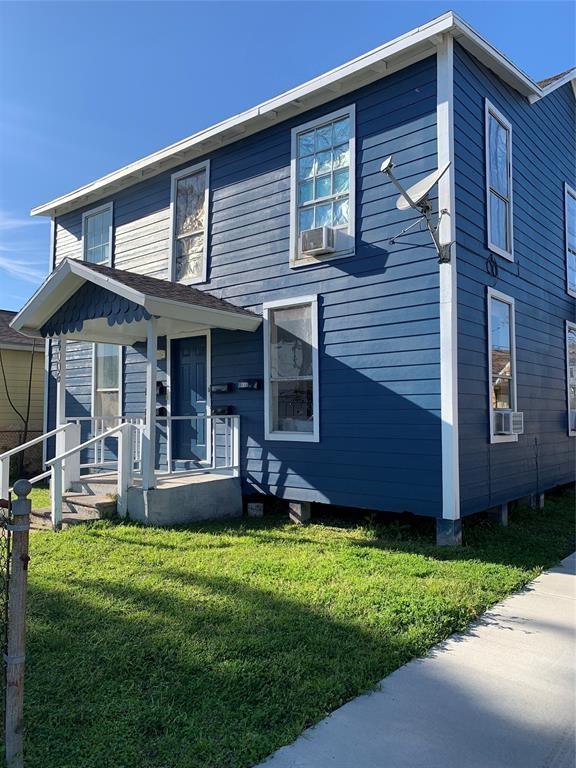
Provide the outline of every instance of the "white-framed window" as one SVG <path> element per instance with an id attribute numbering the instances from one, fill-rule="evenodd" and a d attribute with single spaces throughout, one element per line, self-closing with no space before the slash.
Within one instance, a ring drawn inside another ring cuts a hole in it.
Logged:
<path id="1" fill-rule="evenodd" d="M 513 211 L 512 188 L 512 127 L 508 120 L 486 99 L 485 104 L 485 146 L 486 168 L 487 218 L 487 232 L 488 248 L 495 253 L 509 260 L 513 261 Z"/>
<path id="2" fill-rule="evenodd" d="M 205 161 L 172 174 L 171 181 L 171 220 L 170 229 L 171 233 L 169 262 L 170 268 L 170 280 L 192 284 L 205 282 L 207 277 L 208 231 L 209 205 L 210 161 Z"/>
<path id="3" fill-rule="evenodd" d="M 93 385 L 92 416 L 110 421 L 103 426 L 105 430 L 115 425 L 115 418 L 121 415 L 121 385 L 122 363 L 122 347 L 116 344 L 104 343 L 94 343 L 93 348 Z"/>
<path id="4" fill-rule="evenodd" d="M 265 408 L 265 436 L 267 440 L 319 441 L 319 383 L 318 360 L 318 304 L 316 295 L 266 303 L 263 307 L 264 320 Z"/>
<path id="5" fill-rule="evenodd" d="M 567 184 L 565 184 L 565 230 L 566 252 L 567 286 L 567 292 L 572 296 L 576 297 L 576 191 Z"/>
<path id="6" fill-rule="evenodd" d="M 291 209 L 290 232 L 290 266 L 295 267 L 318 262 L 319 258 L 323 259 L 348 256 L 355 252 L 355 105 L 342 109 L 292 129 L 291 136 Z M 312 257 L 302 253 L 301 244 L 301 235 L 303 231 L 325 226 L 332 228 L 335 235 L 334 252 L 320 257 Z"/>
<path id="7" fill-rule="evenodd" d="M 500 411 L 517 411 L 515 331 L 515 306 L 514 299 L 492 288 L 488 288 L 487 297 L 489 398 L 491 443 L 518 441 L 518 434 L 506 435 L 496 434 L 495 425 L 495 414 Z"/>
<path id="8" fill-rule="evenodd" d="M 82 216 L 82 243 L 83 259 L 87 262 L 112 266 L 113 211 L 113 205 L 111 202 L 85 212 Z"/>
<path id="9" fill-rule="evenodd" d="M 568 434 L 571 436 L 576 436 L 576 323 L 566 321 L 566 353 L 567 375 L 567 402 L 568 424 Z"/>

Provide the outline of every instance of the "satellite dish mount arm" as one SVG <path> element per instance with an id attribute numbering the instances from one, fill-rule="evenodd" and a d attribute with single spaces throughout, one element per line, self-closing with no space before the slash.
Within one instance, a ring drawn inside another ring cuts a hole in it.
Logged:
<path id="1" fill-rule="evenodd" d="M 390 179 L 400 194 L 396 206 L 401 210 L 412 208 L 420 213 L 420 217 L 414 222 L 390 239 L 391 244 L 395 243 L 397 239 L 407 234 L 416 226 L 424 221 L 431 236 L 438 255 L 439 263 L 448 263 L 451 259 L 451 249 L 452 243 L 442 244 L 440 240 L 439 230 L 443 216 L 450 214 L 445 208 L 440 211 L 436 224 L 434 224 L 432 216 L 432 205 L 428 196 L 431 190 L 447 170 L 451 163 L 448 163 L 442 168 L 433 172 L 408 190 L 405 189 L 392 172 L 393 164 L 392 157 L 388 157 L 382 164 L 381 171 L 388 175 Z"/>

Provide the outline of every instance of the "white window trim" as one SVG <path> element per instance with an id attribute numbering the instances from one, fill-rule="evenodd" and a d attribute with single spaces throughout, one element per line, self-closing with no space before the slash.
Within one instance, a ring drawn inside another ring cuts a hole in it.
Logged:
<path id="1" fill-rule="evenodd" d="M 318 295 L 299 296 L 299 297 L 268 302 L 263 304 L 264 370 L 265 439 L 280 441 L 318 442 L 320 438 L 319 366 L 318 361 Z M 311 304 L 312 342 L 312 388 L 314 413 L 313 432 L 309 433 L 299 432 L 275 432 L 271 430 L 272 418 L 272 406 L 270 380 L 270 310 L 299 306 Z"/>
<path id="2" fill-rule="evenodd" d="M 91 389 L 91 414 L 92 418 L 104 418 L 96 416 L 95 412 L 97 388 L 96 377 L 96 368 L 97 364 L 96 357 L 96 341 L 92 345 L 92 366 Z M 118 417 L 122 417 L 123 393 L 123 364 L 124 358 L 122 345 L 118 345 L 119 364 L 118 397 Z M 116 388 L 111 388 L 103 391 L 116 391 Z M 109 342 L 101 342 L 104 343 L 111 343 Z"/>
<path id="3" fill-rule="evenodd" d="M 168 473 L 172 475 L 172 435 L 173 431 L 171 422 L 173 402 L 172 361 L 172 342 L 179 339 L 200 336 L 206 336 L 207 395 L 206 408 L 208 417 L 212 412 L 211 390 L 212 380 L 212 343 L 211 328 L 203 330 L 193 331 L 186 331 L 166 336 L 166 391 L 167 431 L 166 435 L 167 443 L 167 457 Z M 212 453 L 212 421 L 207 421 L 207 459 L 199 464 L 209 466 Z"/>
<path id="4" fill-rule="evenodd" d="M 512 157 L 513 138 L 512 125 L 496 107 L 487 99 L 485 99 L 485 175 L 486 197 L 487 231 L 487 237 L 488 249 L 497 254 L 510 261 L 514 261 L 513 213 L 513 180 Z M 490 190 L 489 142 L 489 119 L 490 115 L 496 118 L 509 133 L 508 152 L 508 172 L 509 188 L 510 192 L 509 197 L 509 231 L 510 251 L 506 251 L 495 244 L 491 242 Z"/>
<path id="5" fill-rule="evenodd" d="M 109 259 L 106 266 L 113 266 L 114 259 L 113 256 L 113 244 L 114 216 L 113 203 L 111 200 L 110 202 L 86 211 L 82 215 L 82 240 L 81 244 L 82 252 L 82 260 L 87 262 L 86 255 L 87 240 L 86 237 L 86 223 L 87 219 L 95 215 L 106 212 L 110 212 L 109 235 Z"/>
<path id="6" fill-rule="evenodd" d="M 492 444 L 501 443 L 518 442 L 518 434 L 508 435 L 494 435 L 494 409 L 492 403 L 492 341 L 491 304 L 492 299 L 496 299 L 509 305 L 511 309 L 510 318 L 511 360 L 513 375 L 511 384 L 512 402 L 512 411 L 518 411 L 517 392 L 516 346 L 515 319 L 515 299 L 488 286 L 487 291 L 487 318 L 488 340 L 487 346 L 488 354 L 488 390 L 490 441 Z"/>
<path id="7" fill-rule="evenodd" d="M 195 279 L 179 282 L 186 285 L 195 285 L 207 282 L 208 244 L 209 230 L 210 168 L 210 159 L 200 163 L 189 166 L 171 175 L 170 221 L 170 233 L 168 267 L 168 276 L 170 281 L 176 282 L 176 252 L 175 244 L 176 236 L 175 232 L 176 220 L 176 198 L 177 182 L 181 179 L 204 170 L 206 175 L 204 228 L 203 263 L 201 276 Z"/>
<path id="8" fill-rule="evenodd" d="M 290 199 L 290 257 L 289 264 L 291 268 L 304 267 L 354 255 L 355 251 L 356 178 L 356 112 L 355 103 L 348 106 L 301 125 L 294 127 L 291 132 Z M 349 163 L 349 212 L 348 235 L 351 244 L 343 250 L 322 257 L 298 258 L 298 187 L 297 164 L 297 143 L 298 135 L 302 133 L 349 115 L 351 130 L 349 141 L 350 156 Z"/>
<path id="9" fill-rule="evenodd" d="M 566 292 L 573 297 L 576 297 L 576 291 L 570 288 L 569 271 L 569 250 L 568 245 L 569 241 L 568 228 L 568 197 L 570 194 L 576 201 L 576 191 L 566 183 L 564 185 L 564 193 L 565 233 L 565 248 L 566 270 Z"/>
<path id="10" fill-rule="evenodd" d="M 568 436 L 572 437 L 576 437 L 576 428 L 571 428 L 572 419 L 571 421 L 570 394 L 570 366 L 569 355 L 568 334 L 570 330 L 576 331 L 576 322 L 566 321 L 565 337 L 566 357 L 566 383 L 567 405 L 567 409 L 568 423 L 567 428 Z"/>

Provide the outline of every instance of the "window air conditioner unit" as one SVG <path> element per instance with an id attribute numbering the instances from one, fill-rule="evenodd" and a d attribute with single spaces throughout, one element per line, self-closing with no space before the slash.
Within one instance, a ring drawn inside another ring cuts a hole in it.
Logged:
<path id="1" fill-rule="evenodd" d="M 494 430 L 496 435 L 518 435 L 524 433 L 523 412 L 503 411 L 498 411 L 494 413 Z"/>
<path id="2" fill-rule="evenodd" d="M 334 253 L 335 249 L 335 240 L 336 232 L 332 227 L 323 226 L 301 232 L 301 254 L 311 256 Z"/>

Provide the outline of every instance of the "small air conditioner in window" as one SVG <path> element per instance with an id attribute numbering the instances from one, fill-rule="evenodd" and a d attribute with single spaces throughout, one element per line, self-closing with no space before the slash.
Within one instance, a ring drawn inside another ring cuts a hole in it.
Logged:
<path id="1" fill-rule="evenodd" d="M 325 254 L 334 253 L 335 247 L 336 232 L 332 227 L 322 226 L 302 232 L 300 245 L 301 245 L 300 251 L 304 255 L 312 256 Z"/>
<path id="2" fill-rule="evenodd" d="M 497 435 L 518 435 L 524 433 L 523 412 L 503 411 L 496 411 L 494 414 L 494 433 Z"/>

